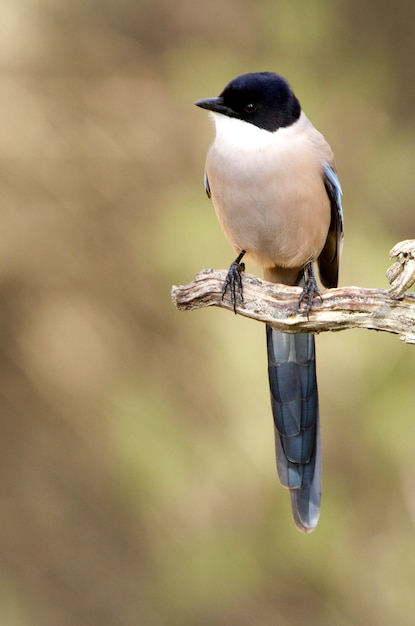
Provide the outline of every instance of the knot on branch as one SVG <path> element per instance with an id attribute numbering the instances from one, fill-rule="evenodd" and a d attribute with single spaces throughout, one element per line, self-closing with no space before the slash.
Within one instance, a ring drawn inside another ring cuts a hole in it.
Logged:
<path id="1" fill-rule="evenodd" d="M 401 298 L 404 294 L 415 282 L 415 240 L 404 240 L 395 245 L 390 251 L 390 258 L 398 257 L 395 263 L 387 270 L 386 275 L 391 287 L 388 294 L 393 298 Z"/>

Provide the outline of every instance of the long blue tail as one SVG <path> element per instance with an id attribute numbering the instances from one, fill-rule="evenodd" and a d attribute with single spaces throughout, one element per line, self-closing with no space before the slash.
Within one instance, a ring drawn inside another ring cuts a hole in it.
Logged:
<path id="1" fill-rule="evenodd" d="M 267 325 L 266 330 L 267 335 L 268 367 L 272 407 L 274 422 L 278 474 L 282 485 L 290 489 L 292 512 L 297 527 L 303 532 L 309 532 L 315 528 L 319 519 L 321 498 L 321 454 L 318 397 L 316 374 L 315 347 L 314 334 L 281 334 Z"/>

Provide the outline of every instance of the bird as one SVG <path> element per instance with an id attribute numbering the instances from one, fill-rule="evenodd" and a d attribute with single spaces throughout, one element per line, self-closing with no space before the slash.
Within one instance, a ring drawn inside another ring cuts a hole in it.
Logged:
<path id="1" fill-rule="evenodd" d="M 205 168 L 205 190 L 211 200 L 224 235 L 238 256 L 230 267 L 223 287 L 222 298 L 229 291 L 235 314 L 238 297 L 243 305 L 243 284 L 244 258 L 261 267 L 266 281 L 303 287 L 298 307 L 304 306 L 307 315 L 320 291 L 313 268 L 317 263 L 321 284 L 328 289 L 337 286 L 344 231 L 342 205 L 342 192 L 331 147 L 306 116 L 288 81 L 276 72 L 243 73 L 229 82 L 219 96 L 198 100 L 193 104 L 208 111 L 215 124 L 215 137 L 208 151 Z M 293 517 L 297 528 L 306 534 L 314 529 L 319 521 L 321 502 L 321 457 L 320 424 L 314 335 L 280 333 L 267 323 L 266 332 L 269 384 L 274 426 L 277 469 L 281 484 L 289 490 Z"/>

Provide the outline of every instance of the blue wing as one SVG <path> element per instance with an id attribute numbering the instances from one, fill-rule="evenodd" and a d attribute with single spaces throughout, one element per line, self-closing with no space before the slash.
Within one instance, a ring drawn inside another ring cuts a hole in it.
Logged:
<path id="1" fill-rule="evenodd" d="M 341 201 L 342 191 L 340 183 L 336 171 L 328 162 L 324 162 L 324 183 L 331 205 L 331 221 L 326 242 L 324 247 L 318 259 L 319 271 L 321 280 L 324 286 L 328 288 L 332 288 L 337 286 L 338 280 L 339 265 L 344 235 L 344 227 L 342 205 Z"/>

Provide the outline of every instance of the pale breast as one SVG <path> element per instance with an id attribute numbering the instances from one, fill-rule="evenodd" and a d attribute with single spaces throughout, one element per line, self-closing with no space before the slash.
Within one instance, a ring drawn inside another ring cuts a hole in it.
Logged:
<path id="1" fill-rule="evenodd" d="M 216 213 L 227 238 L 236 252 L 245 249 L 252 260 L 262 266 L 301 267 L 308 261 L 318 257 L 325 243 L 330 223 L 330 204 L 323 182 L 323 164 L 325 156 L 320 147 L 328 146 L 304 116 L 297 128 L 292 127 L 271 133 L 254 128 L 258 133 L 256 146 L 252 138 L 256 136 L 249 127 L 250 141 L 245 143 L 240 137 L 236 142 L 217 127 L 217 136 L 209 152 L 206 166 Z"/>

